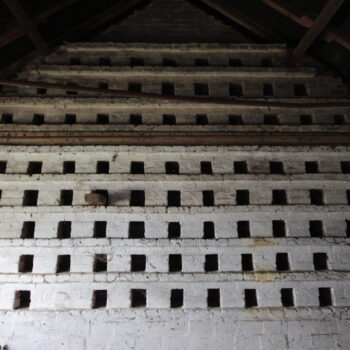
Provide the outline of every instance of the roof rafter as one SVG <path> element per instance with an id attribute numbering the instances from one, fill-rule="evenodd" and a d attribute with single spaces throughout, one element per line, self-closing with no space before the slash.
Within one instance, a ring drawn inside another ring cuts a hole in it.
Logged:
<path id="1" fill-rule="evenodd" d="M 18 1 L 19 0 L 3 0 L 14 16 L 20 24 L 26 33 L 37 48 L 42 54 L 47 54 L 49 50 L 48 46 L 37 29 L 35 25 L 32 20 Z"/>
<path id="2" fill-rule="evenodd" d="M 327 4 L 323 9 L 315 21 L 313 25 L 305 35 L 298 45 L 293 51 L 292 54 L 296 59 L 301 58 L 316 39 L 342 4 L 344 3 L 344 0 L 330 0 Z"/>
<path id="3" fill-rule="evenodd" d="M 62 10 L 79 1 L 80 0 L 64 0 L 55 5 L 48 8 L 37 15 L 32 19 L 33 23 L 37 25 L 43 22 L 50 16 Z M 25 34 L 21 26 L 15 23 L 8 31 L 0 36 L 0 47 L 4 47 L 11 42 L 19 38 Z"/>
<path id="4" fill-rule="evenodd" d="M 235 9 L 231 7 L 230 8 L 225 5 L 220 4 L 220 1 L 212 0 L 200 0 L 204 3 L 211 8 L 215 10 L 224 16 L 235 22 L 247 30 L 253 33 L 259 37 L 265 40 L 270 41 L 279 41 L 281 40 L 280 36 L 273 32 L 267 29 Z"/>
<path id="5" fill-rule="evenodd" d="M 270 7 L 278 12 L 294 21 L 296 23 L 306 28 L 310 28 L 315 24 L 315 19 L 310 17 L 306 13 L 300 16 L 293 11 L 288 7 L 288 8 L 284 5 L 280 3 L 275 0 L 261 0 L 264 4 Z M 336 28 L 329 25 L 323 29 L 323 33 L 321 34 L 325 40 L 329 42 L 334 41 L 341 45 L 350 50 L 350 39 L 343 33 Z"/>

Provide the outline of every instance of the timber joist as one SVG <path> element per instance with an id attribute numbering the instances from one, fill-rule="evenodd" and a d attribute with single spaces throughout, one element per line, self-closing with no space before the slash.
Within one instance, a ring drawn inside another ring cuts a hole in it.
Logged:
<path id="1" fill-rule="evenodd" d="M 251 132 L 247 133 L 227 132 L 176 132 L 160 131 L 156 132 L 152 131 L 129 132 L 113 131 L 91 131 L 87 132 L 83 131 L 76 132 L 62 131 L 32 131 L 12 132 L 2 131 L 0 134 L 0 144 L 5 145 L 115 145 L 169 145 L 234 145 L 276 145 L 295 146 L 308 145 L 328 145 L 332 146 L 341 145 L 350 145 L 350 133 L 335 134 L 333 133 L 306 133 L 308 132 L 298 133 L 294 132 L 274 133 Z"/>

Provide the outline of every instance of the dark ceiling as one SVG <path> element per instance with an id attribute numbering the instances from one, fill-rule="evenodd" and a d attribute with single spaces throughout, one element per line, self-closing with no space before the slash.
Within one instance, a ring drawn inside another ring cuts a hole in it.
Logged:
<path id="1" fill-rule="evenodd" d="M 40 54 L 33 43 L 16 20 L 5 3 L 19 2 L 45 42 L 51 50 L 63 42 L 84 41 L 91 39 L 112 24 L 117 23 L 125 18 L 141 7 L 147 6 L 152 0 L 37 0 L 33 1 L 21 0 L 0 0 L 0 68 L 2 76 L 9 75 L 30 59 Z M 213 15 L 224 22 L 241 31 L 248 38 L 257 42 L 284 42 L 291 48 L 297 46 L 326 4 L 328 0 L 208 0 L 187 0 L 191 3 L 204 9 L 208 14 Z M 348 84 L 350 80 L 350 0 L 345 0 L 323 31 L 308 49 L 307 53 L 323 63 L 335 72 L 342 76 Z"/>

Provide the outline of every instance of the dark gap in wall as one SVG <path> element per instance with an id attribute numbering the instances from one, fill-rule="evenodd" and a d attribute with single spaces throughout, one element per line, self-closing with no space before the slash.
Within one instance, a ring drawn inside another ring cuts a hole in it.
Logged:
<path id="1" fill-rule="evenodd" d="M 179 174 L 179 163 L 177 162 L 166 162 L 165 164 L 165 168 L 166 174 Z"/>
<path id="2" fill-rule="evenodd" d="M 210 190 L 206 190 L 202 192 L 203 207 L 204 206 L 214 206 L 215 204 L 214 191 Z"/>
<path id="3" fill-rule="evenodd" d="M 6 173 L 7 162 L 5 161 L 0 161 L 0 173 L 2 174 Z"/>
<path id="4" fill-rule="evenodd" d="M 319 169 L 318 162 L 314 161 L 308 161 L 306 162 L 305 163 L 305 173 L 319 173 Z"/>
<path id="5" fill-rule="evenodd" d="M 346 192 L 347 204 L 350 205 L 350 190 L 346 190 Z"/>
<path id="6" fill-rule="evenodd" d="M 63 273 L 68 272 L 70 271 L 71 261 L 71 256 L 69 255 L 58 255 L 57 259 L 56 272 L 57 273 Z"/>
<path id="7" fill-rule="evenodd" d="M 249 191 L 247 190 L 236 190 L 236 205 L 248 205 L 250 204 Z"/>
<path id="8" fill-rule="evenodd" d="M 25 190 L 24 193 L 23 202 L 23 206 L 35 206 L 37 205 L 38 195 L 38 190 Z"/>
<path id="9" fill-rule="evenodd" d="M 105 125 L 109 124 L 109 115 L 107 114 L 97 114 L 96 119 L 96 123 L 100 125 Z"/>
<path id="10" fill-rule="evenodd" d="M 176 119 L 175 115 L 164 114 L 163 117 L 163 124 L 166 125 L 176 125 Z"/>
<path id="11" fill-rule="evenodd" d="M 197 96 L 208 96 L 209 94 L 209 88 L 207 83 L 195 83 L 194 86 L 194 94 Z"/>
<path id="12" fill-rule="evenodd" d="M 274 90 L 273 85 L 268 83 L 264 83 L 263 86 L 263 95 L 266 96 L 274 96 Z"/>
<path id="13" fill-rule="evenodd" d="M 106 232 L 107 222 L 105 221 L 95 221 L 94 223 L 93 234 L 93 238 L 105 238 L 106 236 Z"/>
<path id="14" fill-rule="evenodd" d="M 215 229 L 214 222 L 204 222 L 203 225 L 203 239 L 214 239 L 215 237 Z"/>
<path id="15" fill-rule="evenodd" d="M 313 205 L 324 205 L 323 191 L 321 190 L 313 189 L 309 191 L 310 200 L 310 204 Z"/>
<path id="16" fill-rule="evenodd" d="M 96 167 L 96 173 L 99 174 L 109 174 L 109 170 L 110 166 L 108 161 L 98 161 Z"/>
<path id="17" fill-rule="evenodd" d="M 218 255 L 216 254 L 207 254 L 209 255 L 205 255 L 205 259 L 204 268 L 205 272 L 211 272 L 218 271 Z"/>
<path id="18" fill-rule="evenodd" d="M 76 124 L 76 115 L 74 114 L 66 114 L 65 117 L 65 122 L 63 123 L 71 125 Z"/>
<path id="19" fill-rule="evenodd" d="M 45 88 L 37 88 L 36 92 L 37 92 L 38 95 L 46 95 L 47 93 L 47 89 Z"/>
<path id="20" fill-rule="evenodd" d="M 71 221 L 61 221 L 58 223 L 57 234 L 57 238 L 60 239 L 66 239 L 71 238 Z"/>
<path id="21" fill-rule="evenodd" d="M 92 303 L 92 307 L 93 309 L 102 308 L 106 307 L 107 303 L 107 290 L 94 290 L 93 292 Z"/>
<path id="22" fill-rule="evenodd" d="M 109 86 L 110 85 L 106 82 L 99 82 L 98 84 L 98 88 L 100 89 L 104 89 L 107 90 Z"/>
<path id="23" fill-rule="evenodd" d="M 42 172 L 42 162 L 36 161 L 31 161 L 28 163 L 27 172 L 28 175 L 39 174 Z"/>
<path id="24" fill-rule="evenodd" d="M 279 121 L 277 115 L 264 115 L 264 124 L 267 125 L 278 125 L 279 123 Z"/>
<path id="25" fill-rule="evenodd" d="M 203 161 L 200 163 L 201 173 L 203 174 L 207 174 L 212 175 L 213 173 L 212 166 L 212 162 L 208 161 Z"/>
<path id="26" fill-rule="evenodd" d="M 328 262 L 327 264 L 328 258 L 327 253 L 314 253 L 313 256 L 313 262 L 314 268 L 316 271 L 323 270 L 327 270 L 328 268 Z"/>
<path id="27" fill-rule="evenodd" d="M 350 162 L 340 162 L 341 172 L 344 174 L 350 174 Z"/>
<path id="28" fill-rule="evenodd" d="M 208 289 L 207 292 L 207 306 L 210 307 L 220 307 L 220 289 Z"/>
<path id="29" fill-rule="evenodd" d="M 312 117 L 311 115 L 307 115 L 303 114 L 304 115 L 300 115 L 300 124 L 303 125 L 311 125 L 312 123 Z"/>
<path id="30" fill-rule="evenodd" d="M 170 307 L 173 308 L 181 308 L 183 305 L 183 289 L 172 289 L 171 292 L 170 303 Z"/>
<path id="31" fill-rule="evenodd" d="M 306 86 L 303 84 L 295 84 L 293 85 L 294 95 L 297 97 L 304 97 L 308 95 L 307 92 Z"/>
<path id="32" fill-rule="evenodd" d="M 320 238 L 324 236 L 324 233 L 323 222 L 319 220 L 311 220 L 313 221 L 309 221 L 309 227 L 310 237 L 316 237 Z"/>
<path id="33" fill-rule="evenodd" d="M 179 222 L 169 222 L 168 225 L 168 238 L 171 239 L 176 239 L 180 238 L 181 234 L 181 226 Z"/>
<path id="34" fill-rule="evenodd" d="M 167 194 L 167 205 L 170 206 L 177 207 L 181 206 L 181 192 L 179 191 L 168 191 Z"/>
<path id="35" fill-rule="evenodd" d="M 81 65 L 81 61 L 80 57 L 70 57 L 70 62 L 69 60 L 70 65 Z"/>
<path id="36" fill-rule="evenodd" d="M 345 124 L 345 120 L 343 115 L 334 115 L 334 124 L 337 125 L 343 125 Z"/>
<path id="37" fill-rule="evenodd" d="M 144 174 L 144 162 L 132 161 L 130 164 L 130 173 L 133 174 Z"/>
<path id="38" fill-rule="evenodd" d="M 141 238 L 145 238 L 145 223 L 140 221 L 136 221 L 134 222 L 130 222 L 129 225 L 129 238 L 139 239 Z"/>
<path id="39" fill-rule="evenodd" d="M 99 57 L 99 63 L 98 61 L 99 66 L 111 66 L 111 61 L 109 57 Z"/>
<path id="40" fill-rule="evenodd" d="M 280 220 L 274 220 L 272 221 L 273 237 L 279 238 L 277 237 L 286 237 L 286 226 L 284 221 Z"/>
<path id="41" fill-rule="evenodd" d="M 256 290 L 254 289 L 245 289 L 244 292 L 245 307 L 247 308 L 254 307 L 258 306 L 257 299 Z"/>
<path id="42" fill-rule="evenodd" d="M 146 307 L 146 297 L 147 297 L 146 293 L 146 289 L 131 289 L 131 307 Z"/>
<path id="43" fill-rule="evenodd" d="M 285 190 L 272 190 L 272 205 L 287 205 L 287 195 Z"/>
<path id="44" fill-rule="evenodd" d="M 284 168 L 283 162 L 275 161 L 270 161 L 269 163 L 270 169 L 270 173 L 273 174 L 283 174 L 285 173 Z"/>
<path id="45" fill-rule="evenodd" d="M 176 60 L 171 58 L 163 58 L 162 65 L 165 66 L 169 67 L 173 67 L 177 66 Z"/>
<path id="46" fill-rule="evenodd" d="M 197 114 L 196 117 L 196 124 L 199 125 L 208 125 L 209 121 L 208 123 L 208 116 L 205 114 Z"/>
<path id="47" fill-rule="evenodd" d="M 141 125 L 142 123 L 142 115 L 136 114 L 130 114 L 129 119 L 129 123 L 132 125 Z"/>
<path id="48" fill-rule="evenodd" d="M 203 67 L 205 66 L 209 66 L 209 64 L 208 59 L 204 58 L 196 58 L 194 61 L 194 65 L 197 66 Z"/>
<path id="49" fill-rule="evenodd" d="M 60 195 L 60 205 L 65 206 L 73 205 L 72 204 L 73 200 L 73 190 L 61 190 Z"/>
<path id="50" fill-rule="evenodd" d="M 33 265 L 34 255 L 21 255 L 19 260 L 18 271 L 18 272 L 23 273 L 25 273 L 32 272 L 33 268 Z"/>
<path id="51" fill-rule="evenodd" d="M 128 91 L 133 92 L 142 92 L 142 85 L 141 83 L 131 82 L 128 85 Z"/>
<path id="52" fill-rule="evenodd" d="M 107 255 L 105 254 L 96 254 L 94 259 L 93 272 L 106 272 L 107 270 Z"/>
<path id="53" fill-rule="evenodd" d="M 231 83 L 229 85 L 229 94 L 230 96 L 239 97 L 243 96 L 243 89 L 241 84 Z"/>
<path id="54" fill-rule="evenodd" d="M 145 191 L 141 190 L 132 190 L 130 193 L 130 206 L 138 206 L 142 207 L 145 206 Z"/>
<path id="55" fill-rule="evenodd" d="M 233 163 L 234 173 L 237 174 L 247 174 L 248 172 L 247 162 L 245 161 L 236 161 Z"/>
<path id="56" fill-rule="evenodd" d="M 169 272 L 181 272 L 182 270 L 182 258 L 181 254 L 170 254 L 169 257 Z"/>
<path id="57" fill-rule="evenodd" d="M 350 237 L 350 220 L 346 220 L 346 237 Z"/>
<path id="58" fill-rule="evenodd" d="M 289 271 L 290 269 L 290 267 L 288 253 L 277 253 L 276 256 L 276 270 L 279 271 Z"/>
<path id="59" fill-rule="evenodd" d="M 242 60 L 241 59 L 233 58 L 229 58 L 229 66 L 232 67 L 239 67 L 243 66 Z"/>
<path id="60" fill-rule="evenodd" d="M 43 124 L 44 124 L 44 120 L 45 116 L 42 114 L 35 114 L 33 115 L 32 124 L 39 126 Z"/>
<path id="61" fill-rule="evenodd" d="M 34 238 L 35 226 L 35 222 L 33 221 L 24 221 L 23 224 L 21 232 L 21 239 L 30 239 Z"/>
<path id="62" fill-rule="evenodd" d="M 16 291 L 15 294 L 13 309 L 20 309 L 29 308 L 31 301 L 31 292 L 27 290 L 22 290 L 20 291 Z"/>
<path id="63" fill-rule="evenodd" d="M 134 272 L 141 272 L 145 271 L 146 267 L 146 256 L 144 255 L 131 255 L 131 271 Z"/>
<path id="64" fill-rule="evenodd" d="M 232 125 L 243 125 L 243 119 L 241 115 L 229 115 L 229 124 Z"/>
<path id="65" fill-rule="evenodd" d="M 242 254 L 241 257 L 241 261 L 242 271 L 252 271 L 254 270 L 253 265 L 253 258 L 252 254 Z"/>
<path id="66" fill-rule="evenodd" d="M 319 306 L 322 307 L 332 306 L 332 301 L 331 288 L 319 288 Z"/>
<path id="67" fill-rule="evenodd" d="M 13 122 L 13 115 L 8 113 L 3 113 L 5 114 L 2 114 L 0 123 L 3 124 L 12 124 Z"/>
<path id="68" fill-rule="evenodd" d="M 173 83 L 162 83 L 161 87 L 161 91 L 163 95 L 174 95 L 175 93 L 175 88 Z"/>
<path id="69" fill-rule="evenodd" d="M 273 64 L 271 59 L 269 58 L 262 58 L 261 62 L 261 66 L 264 67 L 273 67 Z"/>
<path id="70" fill-rule="evenodd" d="M 131 57 L 129 62 L 130 66 L 144 66 L 144 59 L 140 57 Z"/>
<path id="71" fill-rule="evenodd" d="M 238 238 L 248 238 L 251 236 L 250 231 L 250 225 L 249 221 L 237 221 L 237 228 Z"/>
<path id="72" fill-rule="evenodd" d="M 294 306 L 294 300 L 293 289 L 291 288 L 282 288 L 281 291 L 281 300 L 282 306 L 286 307 L 290 307 Z"/>
<path id="73" fill-rule="evenodd" d="M 66 174 L 71 174 L 75 173 L 75 161 L 64 161 L 63 164 L 63 173 Z"/>

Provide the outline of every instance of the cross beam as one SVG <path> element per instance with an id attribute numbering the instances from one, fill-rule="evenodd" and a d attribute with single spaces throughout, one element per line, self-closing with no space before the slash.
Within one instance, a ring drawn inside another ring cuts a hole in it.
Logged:
<path id="1" fill-rule="evenodd" d="M 35 26 L 32 20 L 18 1 L 19 0 L 3 0 L 12 13 L 19 23 L 23 28 L 26 33 L 37 48 L 42 54 L 47 54 L 49 50 L 48 46 Z"/>
<path id="2" fill-rule="evenodd" d="M 342 4 L 343 4 L 344 0 L 330 0 L 327 4 L 316 19 L 312 27 L 308 31 L 295 49 L 293 50 L 292 55 L 297 59 L 301 58 L 316 39 Z"/>

